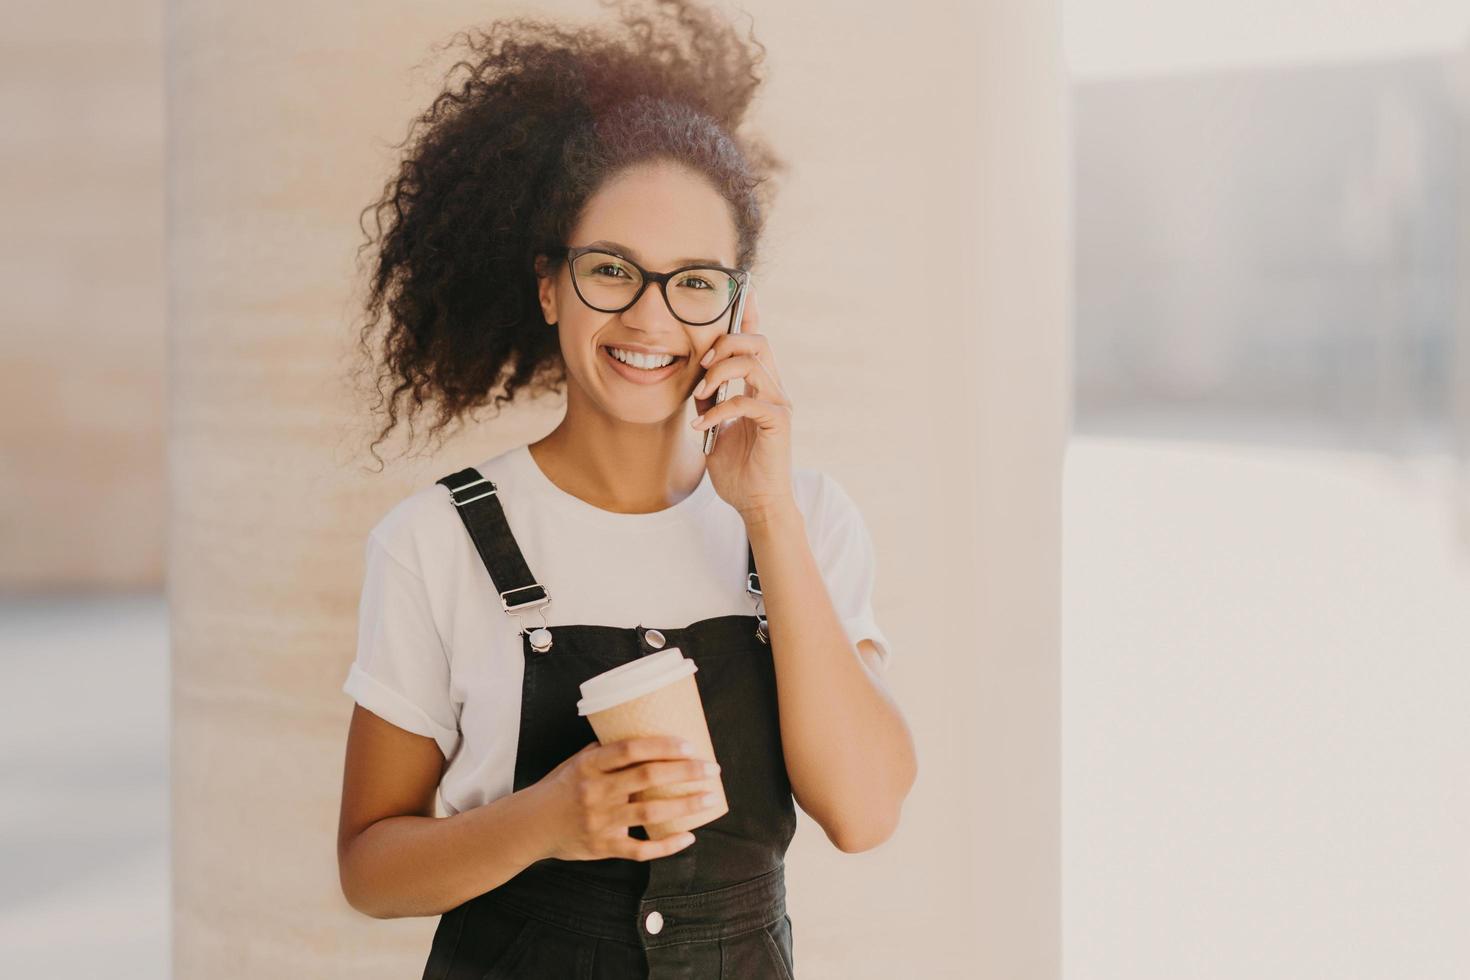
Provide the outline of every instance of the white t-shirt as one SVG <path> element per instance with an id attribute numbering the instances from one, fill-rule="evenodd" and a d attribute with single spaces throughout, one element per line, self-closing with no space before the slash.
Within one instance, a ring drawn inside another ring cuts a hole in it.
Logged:
<path id="1" fill-rule="evenodd" d="M 502 608 L 498 593 L 445 486 L 433 483 L 396 504 L 368 534 L 356 656 L 343 688 L 357 703 L 400 728 L 435 739 L 448 762 L 439 787 L 439 800 L 446 815 L 478 806 L 512 792 L 525 657 L 516 619 Z M 518 615 L 530 630 L 537 627 L 576 624 L 681 628 L 700 619 L 757 611 L 745 588 L 748 538 L 739 513 L 718 496 L 707 472 L 695 491 L 669 508 L 646 514 L 620 514 L 595 507 L 552 483 L 523 444 L 475 466 L 497 486 L 506 518 L 535 581 L 548 589 L 550 604 Z M 890 645 L 873 618 L 874 553 L 868 530 L 855 503 L 834 479 L 812 468 L 793 468 L 793 488 L 813 553 L 850 642 L 873 639 L 887 670 Z"/>

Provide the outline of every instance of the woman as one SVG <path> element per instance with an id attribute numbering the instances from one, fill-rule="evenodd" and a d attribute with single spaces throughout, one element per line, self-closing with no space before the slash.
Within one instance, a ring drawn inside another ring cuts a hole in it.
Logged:
<path id="1" fill-rule="evenodd" d="M 793 797 L 843 851 L 868 849 L 890 836 L 917 768 L 907 727 L 881 680 L 889 645 L 871 616 L 872 543 L 853 501 L 823 472 L 791 466 L 791 408 L 752 291 L 738 333 L 727 329 L 755 256 L 764 213 L 756 193 L 778 162 L 755 142 L 734 136 L 758 82 L 755 57 L 724 22 L 695 6 L 665 3 L 671 13 L 621 10 L 622 34 L 576 31 L 522 18 L 470 38 L 469 80 L 434 101 L 401 171 L 376 206 L 380 235 L 364 345 L 386 309 L 382 362 L 394 388 L 382 437 L 397 423 L 397 402 L 438 402 L 440 427 L 502 393 L 566 386 L 566 417 L 548 436 L 451 473 L 397 504 L 369 534 L 357 656 L 344 688 L 357 702 L 349 731 L 339 838 L 341 885 L 352 906 L 375 917 L 440 915 L 424 978 L 793 977 L 792 925 L 785 906 L 784 855 L 795 828 Z M 691 658 L 717 758 L 703 759 L 671 737 L 633 738 L 601 745 L 576 707 L 580 681 L 637 657 L 673 646 Z M 630 803 L 630 794 L 651 786 L 709 778 L 713 761 L 730 810 L 692 831 L 650 841 L 642 825 L 709 809 L 699 794 Z M 718 385 L 738 378 L 745 393 L 716 403 Z M 704 428 L 720 427 L 712 454 L 702 450 Z"/>

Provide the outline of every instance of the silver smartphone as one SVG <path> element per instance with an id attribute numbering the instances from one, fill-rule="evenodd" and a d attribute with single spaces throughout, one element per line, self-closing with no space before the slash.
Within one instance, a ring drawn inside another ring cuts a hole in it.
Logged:
<path id="1" fill-rule="evenodd" d="M 727 334 L 740 332 L 746 298 L 750 291 L 753 281 L 751 275 L 747 273 L 746 281 L 742 287 L 735 305 L 730 326 L 727 330 Z M 707 456 L 714 448 L 720 425 L 714 425 L 704 431 L 703 452 Z M 728 379 L 719 385 L 712 408 L 726 399 L 730 380 Z"/>

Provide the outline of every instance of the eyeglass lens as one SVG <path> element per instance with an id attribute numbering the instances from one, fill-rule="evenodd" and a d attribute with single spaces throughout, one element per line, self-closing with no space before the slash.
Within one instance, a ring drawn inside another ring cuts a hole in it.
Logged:
<path id="1" fill-rule="evenodd" d="M 591 307 L 603 312 L 618 312 L 628 307 L 644 280 L 636 267 L 614 254 L 594 251 L 581 254 L 572 263 L 574 283 L 581 298 Z M 712 322 L 728 309 L 737 292 L 738 282 L 734 277 L 718 269 L 702 267 L 684 270 L 668 281 L 665 292 L 670 309 L 676 317 L 692 325 L 703 325 Z"/>

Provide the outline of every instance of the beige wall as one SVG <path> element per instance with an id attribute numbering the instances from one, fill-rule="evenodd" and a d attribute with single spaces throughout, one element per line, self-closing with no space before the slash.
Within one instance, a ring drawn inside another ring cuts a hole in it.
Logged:
<path id="1" fill-rule="evenodd" d="M 71 5 L 26 4 L 23 15 L 7 16 L 0 40 L 0 97 L 5 107 L 0 189 L 5 231 L 0 237 L 0 465 L 0 592 L 162 588 L 165 512 L 164 392 L 165 362 L 163 47 L 161 9 L 154 3 L 87 4 L 83 16 Z"/>
<path id="2" fill-rule="evenodd" d="M 1059 11 L 1051 4 L 957 2 L 903 7 L 901 16 L 855 17 L 850 4 L 748 4 L 772 64 L 758 123 L 796 167 L 773 214 L 762 282 L 763 321 L 800 405 L 796 452 L 802 463 L 830 469 L 863 505 L 880 554 L 876 612 L 896 647 L 890 681 L 920 744 L 921 773 L 898 834 L 877 851 L 844 856 L 803 815 L 787 878 L 801 977 L 965 976 L 1018 980 L 1059 977 L 1058 539 L 1060 466 L 1068 415 L 1066 164 Z M 421 969 L 435 920 L 374 921 L 347 908 L 337 888 L 334 841 L 348 701 L 338 690 L 352 654 L 363 535 L 394 501 L 455 467 L 545 432 L 560 413 L 555 403 L 520 407 L 450 443 L 436 458 L 395 464 L 381 477 L 362 472 L 366 409 L 333 380 L 350 352 L 351 277 L 358 216 L 394 162 L 384 145 L 400 138 L 436 75 L 408 73 L 449 32 L 508 9 L 500 4 L 231 4 L 198 1 L 171 5 L 172 496 L 168 583 L 174 618 L 175 968 L 177 977 L 408 976 Z M 804 306 L 802 282 L 846 269 L 862 240 L 862 296 L 843 310 Z M 595 3 L 542 3 L 542 12 L 596 15 Z"/>

